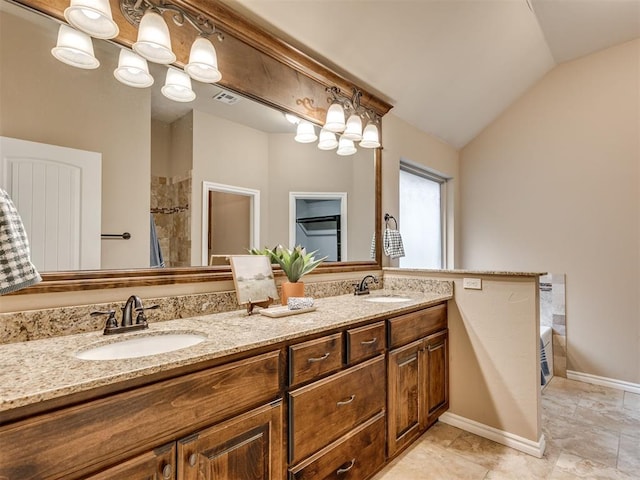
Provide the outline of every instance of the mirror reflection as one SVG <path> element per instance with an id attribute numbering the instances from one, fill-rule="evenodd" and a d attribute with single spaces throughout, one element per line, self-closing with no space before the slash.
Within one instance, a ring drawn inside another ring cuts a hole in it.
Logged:
<path id="1" fill-rule="evenodd" d="M 145 89 L 127 87 L 114 79 L 120 48 L 106 41 L 92 41 L 101 67 L 84 71 L 59 62 L 50 54 L 58 33 L 58 23 L 2 0 L 0 4 L 0 137 L 0 184 L 10 192 L 24 221 L 31 243 L 32 257 L 40 271 L 200 266 L 216 263 L 221 255 L 246 252 L 248 248 L 308 242 L 308 247 L 335 261 L 370 260 L 370 247 L 374 226 L 375 194 L 374 151 L 361 149 L 354 155 L 344 157 L 317 148 L 317 143 L 302 144 L 294 141 L 296 129 L 281 112 L 214 85 L 192 82 L 197 99 L 188 103 L 171 102 L 160 93 L 167 67 L 149 64 L 155 85 Z M 326 196 L 338 198 L 337 213 L 321 214 L 319 209 Z M 333 222 L 311 222 L 311 217 L 334 216 Z M 296 198 L 309 201 L 296 208 Z"/>

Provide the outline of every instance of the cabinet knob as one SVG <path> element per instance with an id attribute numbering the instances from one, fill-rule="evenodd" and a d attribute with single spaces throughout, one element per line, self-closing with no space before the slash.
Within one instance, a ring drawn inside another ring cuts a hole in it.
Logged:
<path id="1" fill-rule="evenodd" d="M 343 468 L 338 468 L 340 469 L 336 470 L 336 474 L 339 475 L 347 472 L 351 470 L 355 464 L 356 459 L 354 458 L 350 461 L 349 465 Z"/>
<path id="2" fill-rule="evenodd" d="M 197 463 L 197 455 L 196 453 L 192 453 L 188 458 L 189 465 L 192 467 L 195 467 Z"/>
<path id="3" fill-rule="evenodd" d="M 172 479 L 173 469 L 171 464 L 167 464 L 163 467 L 162 472 L 162 476 L 164 480 L 168 480 Z"/>

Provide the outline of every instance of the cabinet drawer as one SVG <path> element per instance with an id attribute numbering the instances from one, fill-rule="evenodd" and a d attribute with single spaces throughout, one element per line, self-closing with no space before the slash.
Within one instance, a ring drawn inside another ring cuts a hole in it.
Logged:
<path id="1" fill-rule="evenodd" d="M 360 480 L 368 477 L 382 466 L 385 461 L 385 416 L 382 412 L 377 415 L 329 446 L 325 448 L 304 462 L 292 469 L 289 476 L 290 480 L 320 480 L 337 478 L 344 479 Z"/>
<path id="2" fill-rule="evenodd" d="M 441 304 L 416 312 L 389 319 L 389 348 L 393 348 L 404 345 L 442 329 L 447 328 L 447 308 L 446 304 Z"/>
<path id="3" fill-rule="evenodd" d="M 385 322 L 380 322 L 375 324 L 353 329 L 347 331 L 347 363 L 352 364 L 373 356 L 384 351 L 386 345 Z"/>
<path id="4" fill-rule="evenodd" d="M 292 386 L 317 378 L 338 370 L 342 367 L 343 350 L 342 349 L 342 334 L 338 333 L 333 335 L 302 343 L 289 347 L 289 384 Z"/>
<path id="5" fill-rule="evenodd" d="M 290 437 L 289 446 L 291 463 L 296 463 L 319 450 L 354 428 L 358 424 L 384 409 L 386 393 L 385 366 L 384 355 L 380 356 L 294 391 L 289 394 Z"/>
<path id="6" fill-rule="evenodd" d="M 279 350 L 269 353 L 116 394 L 97 400 L 26 419 L 0 428 L 0 444 L 3 450 L 0 465 L 0 478 L 27 480 L 57 478 L 76 479 L 135 455 L 182 435 L 245 411 L 260 402 L 267 403 L 279 395 Z"/>

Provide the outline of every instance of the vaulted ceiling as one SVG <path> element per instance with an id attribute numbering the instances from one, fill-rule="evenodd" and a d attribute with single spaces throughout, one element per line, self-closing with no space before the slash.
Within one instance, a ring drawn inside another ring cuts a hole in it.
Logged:
<path id="1" fill-rule="evenodd" d="M 393 113 L 413 125 L 440 138 L 456 148 L 464 146 L 537 81 L 557 65 L 614 45 L 640 37 L 640 0 L 222 0 L 232 7 L 279 34 L 303 50 L 318 56 L 338 71 L 353 77 L 394 105 Z"/>

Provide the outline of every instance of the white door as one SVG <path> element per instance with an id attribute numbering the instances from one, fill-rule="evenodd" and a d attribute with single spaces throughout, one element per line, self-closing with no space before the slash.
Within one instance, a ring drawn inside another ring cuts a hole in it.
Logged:
<path id="1" fill-rule="evenodd" d="M 101 188 L 101 153 L 92 152 L 4 137 L 0 137 L 0 185 L 11 197 L 23 221 L 30 245 L 32 261 L 39 271 L 58 271 L 100 268 Z"/>

